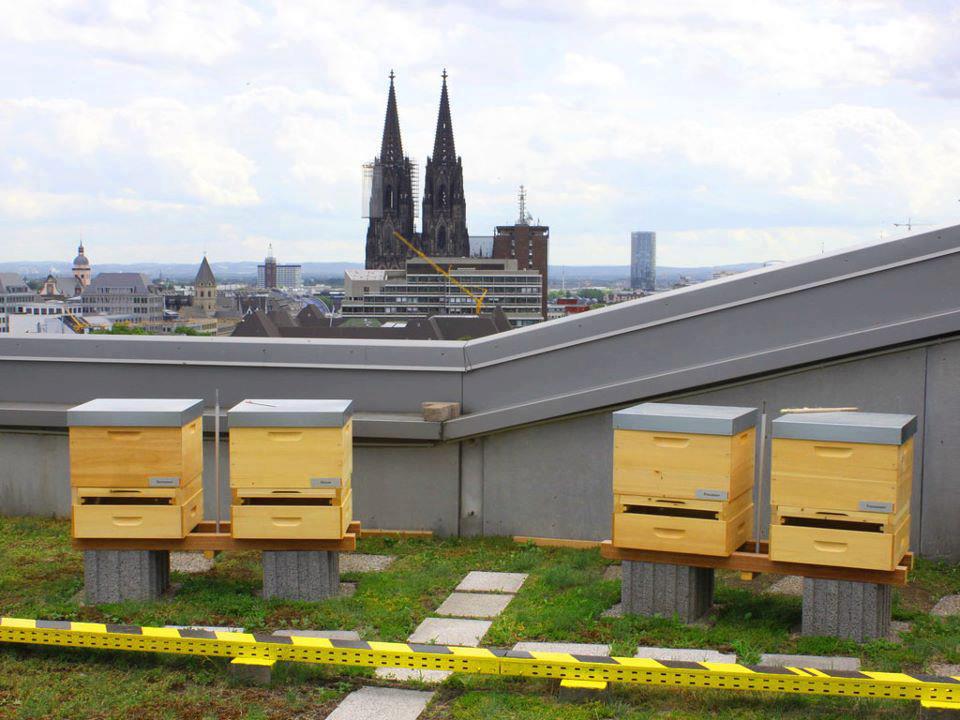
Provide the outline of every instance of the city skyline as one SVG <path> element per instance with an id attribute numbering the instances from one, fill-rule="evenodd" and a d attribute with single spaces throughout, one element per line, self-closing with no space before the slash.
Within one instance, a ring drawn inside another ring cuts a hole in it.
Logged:
<path id="1" fill-rule="evenodd" d="M 761 2 L 726 6 L 719 16 L 704 2 L 657 9 L 605 4 L 506 7 L 430 6 L 399 12 L 373 5 L 327 8 L 289 3 L 274 7 L 225 2 L 220 9 L 168 6 L 53 9 L 39 2 L 12 6 L 0 35 L 5 90 L 0 99 L 7 150 L 0 162 L 0 237 L 5 237 L 4 261 L 62 258 L 83 238 L 102 261 L 129 263 L 158 261 L 251 260 L 263 257 L 270 242 L 287 261 L 363 261 L 365 222 L 358 213 L 362 163 L 370 160 L 382 134 L 383 88 L 392 67 L 402 99 L 405 146 L 422 168 L 433 134 L 439 73 L 446 66 L 456 89 L 457 152 L 464 158 L 468 225 L 481 236 L 513 218 L 516 187 L 525 184 L 534 216 L 552 228 L 551 259 L 557 264 L 628 264 L 630 232 L 639 225 L 657 230 L 662 263 L 677 266 L 791 259 L 902 234 L 893 224 L 913 218 L 919 230 L 956 221 L 960 180 L 960 111 L 949 103 L 960 89 L 950 72 L 957 51 L 948 44 L 960 17 L 945 4 L 859 6 L 813 3 L 799 8 Z M 387 23 L 407 38 L 403 57 L 388 57 L 373 27 Z"/>

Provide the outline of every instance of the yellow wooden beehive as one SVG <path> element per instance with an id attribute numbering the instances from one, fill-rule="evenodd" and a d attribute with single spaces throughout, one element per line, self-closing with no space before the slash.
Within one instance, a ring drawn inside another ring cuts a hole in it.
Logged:
<path id="1" fill-rule="evenodd" d="M 73 535 L 79 538 L 180 538 L 186 536 L 203 518 L 202 473 L 202 400 L 189 399 L 98 399 L 73 408 L 68 413 L 73 519 Z"/>
<path id="2" fill-rule="evenodd" d="M 835 412 L 786 415 L 772 422 L 771 505 L 770 555 L 772 560 L 883 570 L 893 570 L 908 550 L 910 530 L 910 500 L 913 470 L 913 436 L 916 430 L 916 416 L 872 413 Z"/>
<path id="3" fill-rule="evenodd" d="M 753 499 L 756 409 L 674 404 L 646 403 L 614 413 L 613 544 L 618 547 L 721 556 L 729 555 L 752 536 L 753 525 Z"/>
<path id="4" fill-rule="evenodd" d="M 246 539 L 341 539 L 352 520 L 352 401 L 348 400 L 245 400 L 227 413 L 230 432 L 230 482 L 233 494 L 232 533 L 234 537 Z"/>

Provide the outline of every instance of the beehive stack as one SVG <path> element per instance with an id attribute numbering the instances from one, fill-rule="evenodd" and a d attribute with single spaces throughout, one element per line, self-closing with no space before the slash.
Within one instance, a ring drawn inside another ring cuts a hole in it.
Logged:
<path id="1" fill-rule="evenodd" d="M 244 400 L 228 412 L 230 439 L 230 482 L 233 496 L 232 515 L 232 535 L 244 539 L 342 539 L 352 519 L 352 400 L 298 400 Z"/>
<path id="2" fill-rule="evenodd" d="M 69 439 L 74 538 L 138 538 L 161 539 L 186 537 L 202 519 L 203 504 L 202 483 L 202 401 L 194 399 L 97 399 L 68 410 Z"/>
<path id="3" fill-rule="evenodd" d="M 913 438 L 918 423 L 913 415 L 843 412 L 785 415 L 772 422 L 771 503 L 770 555 L 772 560 L 892 571 L 908 550 L 910 529 L 910 500 L 913 471 Z"/>
<path id="4" fill-rule="evenodd" d="M 751 408 L 647 403 L 613 413 L 614 433 L 614 483 L 613 544 L 619 547 L 720 556 L 729 555 L 750 538 L 753 526 L 753 489 L 757 411 Z"/>

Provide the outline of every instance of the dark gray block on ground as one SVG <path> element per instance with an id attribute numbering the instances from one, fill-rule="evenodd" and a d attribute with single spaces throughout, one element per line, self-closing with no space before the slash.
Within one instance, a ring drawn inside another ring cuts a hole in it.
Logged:
<path id="1" fill-rule="evenodd" d="M 263 551 L 262 556 L 263 578 L 263 599 L 276 598 L 290 600 L 317 601 L 336 596 L 339 592 L 339 554 L 331 551 Z"/>
<path id="2" fill-rule="evenodd" d="M 672 617 L 676 614 L 682 622 L 693 622 L 704 616 L 712 608 L 714 587 L 714 569 L 655 563 L 622 561 L 622 588 L 621 593 L 623 614 Z"/>
<path id="3" fill-rule="evenodd" d="M 169 551 L 127 551 L 95 550 L 84 552 L 84 580 L 86 602 L 93 604 L 120 602 L 128 600 L 145 601 L 156 600 L 169 586 Z"/>
<path id="4" fill-rule="evenodd" d="M 806 636 L 829 636 L 861 642 L 876 638 L 885 638 L 889 634 L 892 611 L 892 588 L 888 585 L 822 579 L 804 578 L 802 632 Z"/>

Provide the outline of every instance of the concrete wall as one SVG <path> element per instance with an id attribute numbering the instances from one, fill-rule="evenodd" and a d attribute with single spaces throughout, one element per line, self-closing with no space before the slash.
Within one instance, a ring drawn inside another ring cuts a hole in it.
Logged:
<path id="1" fill-rule="evenodd" d="M 369 528 L 430 529 L 441 535 L 520 535 L 599 539 L 610 536 L 612 429 L 608 410 L 441 444 L 363 442 L 355 447 L 354 496 L 356 516 Z M 955 532 L 960 505 L 960 339 L 811 367 L 710 390 L 669 397 L 682 402 L 766 407 L 769 424 L 782 408 L 801 406 L 855 406 L 865 411 L 910 413 L 918 415 L 911 547 L 927 557 L 960 560 L 960 533 Z M 69 510 L 66 433 L 37 430 L 0 429 L 0 514 L 67 514 Z M 755 488 L 761 513 L 760 535 L 765 538 L 769 514 L 769 443 L 763 459 L 764 480 Z M 214 517 L 213 454 L 211 440 L 205 446 L 205 514 Z M 223 519 L 229 518 L 227 442 L 221 445 L 221 510 Z M 624 404 L 644 399 L 623 397 Z"/>

